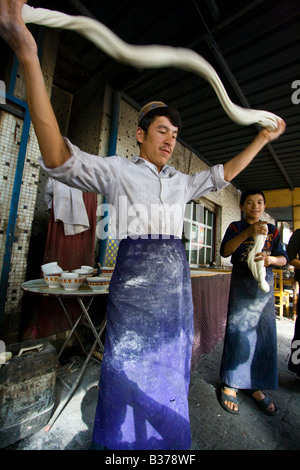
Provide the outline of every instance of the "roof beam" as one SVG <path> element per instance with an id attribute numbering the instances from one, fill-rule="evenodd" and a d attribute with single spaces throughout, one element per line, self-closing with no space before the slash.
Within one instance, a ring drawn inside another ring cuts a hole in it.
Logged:
<path id="1" fill-rule="evenodd" d="M 215 0 L 205 0 L 205 4 L 206 3 L 212 17 L 215 23 L 216 22 L 220 19 L 220 12 Z"/>
<path id="2" fill-rule="evenodd" d="M 211 34 L 207 34 L 205 37 L 206 42 L 212 51 L 222 69 L 234 90 L 237 96 L 240 100 L 242 104 L 245 108 L 251 108 L 251 107 L 246 98 L 230 68 L 225 60 L 221 51 Z M 270 154 L 279 168 L 289 187 L 292 191 L 294 188 L 294 186 L 283 166 L 279 158 L 274 149 L 269 142 L 266 146 Z M 257 125 L 255 125 L 258 132 L 262 129 Z M 206 25 L 207 30 L 209 31 Z"/>

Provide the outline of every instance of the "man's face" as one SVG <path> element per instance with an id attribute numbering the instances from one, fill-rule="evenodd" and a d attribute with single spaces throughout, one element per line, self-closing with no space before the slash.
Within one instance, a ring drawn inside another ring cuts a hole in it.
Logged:
<path id="1" fill-rule="evenodd" d="M 258 194 L 253 194 L 255 195 L 250 195 L 246 197 L 244 204 L 245 205 L 240 207 L 244 212 L 245 218 L 251 220 L 258 221 L 265 209 L 265 204 L 262 195 Z"/>
<path id="2" fill-rule="evenodd" d="M 173 126 L 167 117 L 163 116 L 157 116 L 151 125 L 150 125 L 147 133 L 138 126 L 137 133 L 137 139 L 140 144 L 140 157 L 156 165 L 159 173 L 162 168 L 169 160 L 174 150 L 178 133 L 178 128 Z"/>

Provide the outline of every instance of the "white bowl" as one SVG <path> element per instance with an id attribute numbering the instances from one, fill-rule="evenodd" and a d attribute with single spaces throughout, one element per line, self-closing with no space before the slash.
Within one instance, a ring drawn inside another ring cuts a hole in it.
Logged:
<path id="1" fill-rule="evenodd" d="M 83 265 L 82 264 L 81 269 L 87 270 L 85 271 L 88 271 L 88 274 L 93 274 L 94 270 L 95 269 L 91 266 Z"/>
<path id="2" fill-rule="evenodd" d="M 105 267 L 101 267 L 101 273 L 105 275 L 112 275 L 114 270 L 114 267 L 107 267 L 103 266 Z"/>
<path id="3" fill-rule="evenodd" d="M 63 272 L 61 275 L 60 283 L 64 288 L 67 291 L 75 291 L 79 289 L 79 288 L 82 284 L 84 280 L 84 278 L 80 276 L 76 273 L 71 273 Z"/>
<path id="4" fill-rule="evenodd" d="M 107 290 L 108 290 L 110 279 L 111 281 L 110 277 L 95 276 L 93 277 L 87 277 L 86 280 L 87 283 L 91 289 L 95 292 L 103 292 Z"/>
<path id="5" fill-rule="evenodd" d="M 52 263 L 47 263 L 41 266 L 42 270 L 44 275 L 57 274 L 59 274 L 63 272 L 63 270 L 60 266 L 59 267 L 57 262 L 50 262 Z"/>
<path id="6" fill-rule="evenodd" d="M 70 279 L 74 279 L 79 277 L 78 273 L 71 272 L 71 273 L 68 271 L 64 271 L 61 273 L 61 277 L 63 278 Z"/>
<path id="7" fill-rule="evenodd" d="M 61 276 L 60 274 L 46 275 L 44 273 L 44 279 L 47 284 L 50 288 L 55 288 L 60 287 L 60 282 Z"/>
<path id="8" fill-rule="evenodd" d="M 87 269 L 83 269 L 84 268 L 80 269 L 76 269 L 71 272 L 76 273 L 80 276 L 85 278 L 91 274 Z"/>

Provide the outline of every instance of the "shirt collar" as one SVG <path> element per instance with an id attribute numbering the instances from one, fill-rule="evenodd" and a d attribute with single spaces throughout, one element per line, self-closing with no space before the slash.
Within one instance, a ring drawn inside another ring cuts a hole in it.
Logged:
<path id="1" fill-rule="evenodd" d="M 142 163 L 144 164 L 153 170 L 157 173 L 157 169 L 155 165 L 141 157 L 135 155 L 131 160 L 134 163 Z M 167 176 L 171 176 L 175 175 L 176 171 L 177 170 L 173 167 L 169 165 L 164 165 L 160 173 L 160 175 Z"/>

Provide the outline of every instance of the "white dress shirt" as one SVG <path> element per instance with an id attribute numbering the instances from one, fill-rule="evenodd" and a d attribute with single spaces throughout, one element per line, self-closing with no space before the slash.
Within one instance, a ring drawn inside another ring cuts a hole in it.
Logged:
<path id="1" fill-rule="evenodd" d="M 181 238 L 182 234 L 184 213 L 186 203 L 193 199 L 221 189 L 228 184 L 224 179 L 223 165 L 219 164 L 208 169 L 192 175 L 184 174 L 169 165 L 165 165 L 159 174 L 155 165 L 137 156 L 130 160 L 119 156 L 101 157 L 89 154 L 81 150 L 65 139 L 72 156 L 62 166 L 52 169 L 47 168 L 41 160 L 40 162 L 42 167 L 47 174 L 60 181 L 70 186 L 86 191 L 99 193 L 105 196 L 110 216 L 110 225 L 114 232 L 114 238 L 121 239 L 130 236 L 134 238 L 146 235 L 173 235 Z M 104 215 L 105 206 L 98 208 L 97 215 Z M 105 238 L 104 231 L 100 230 L 97 235 Z M 107 221 L 104 216 L 103 227 Z"/>

